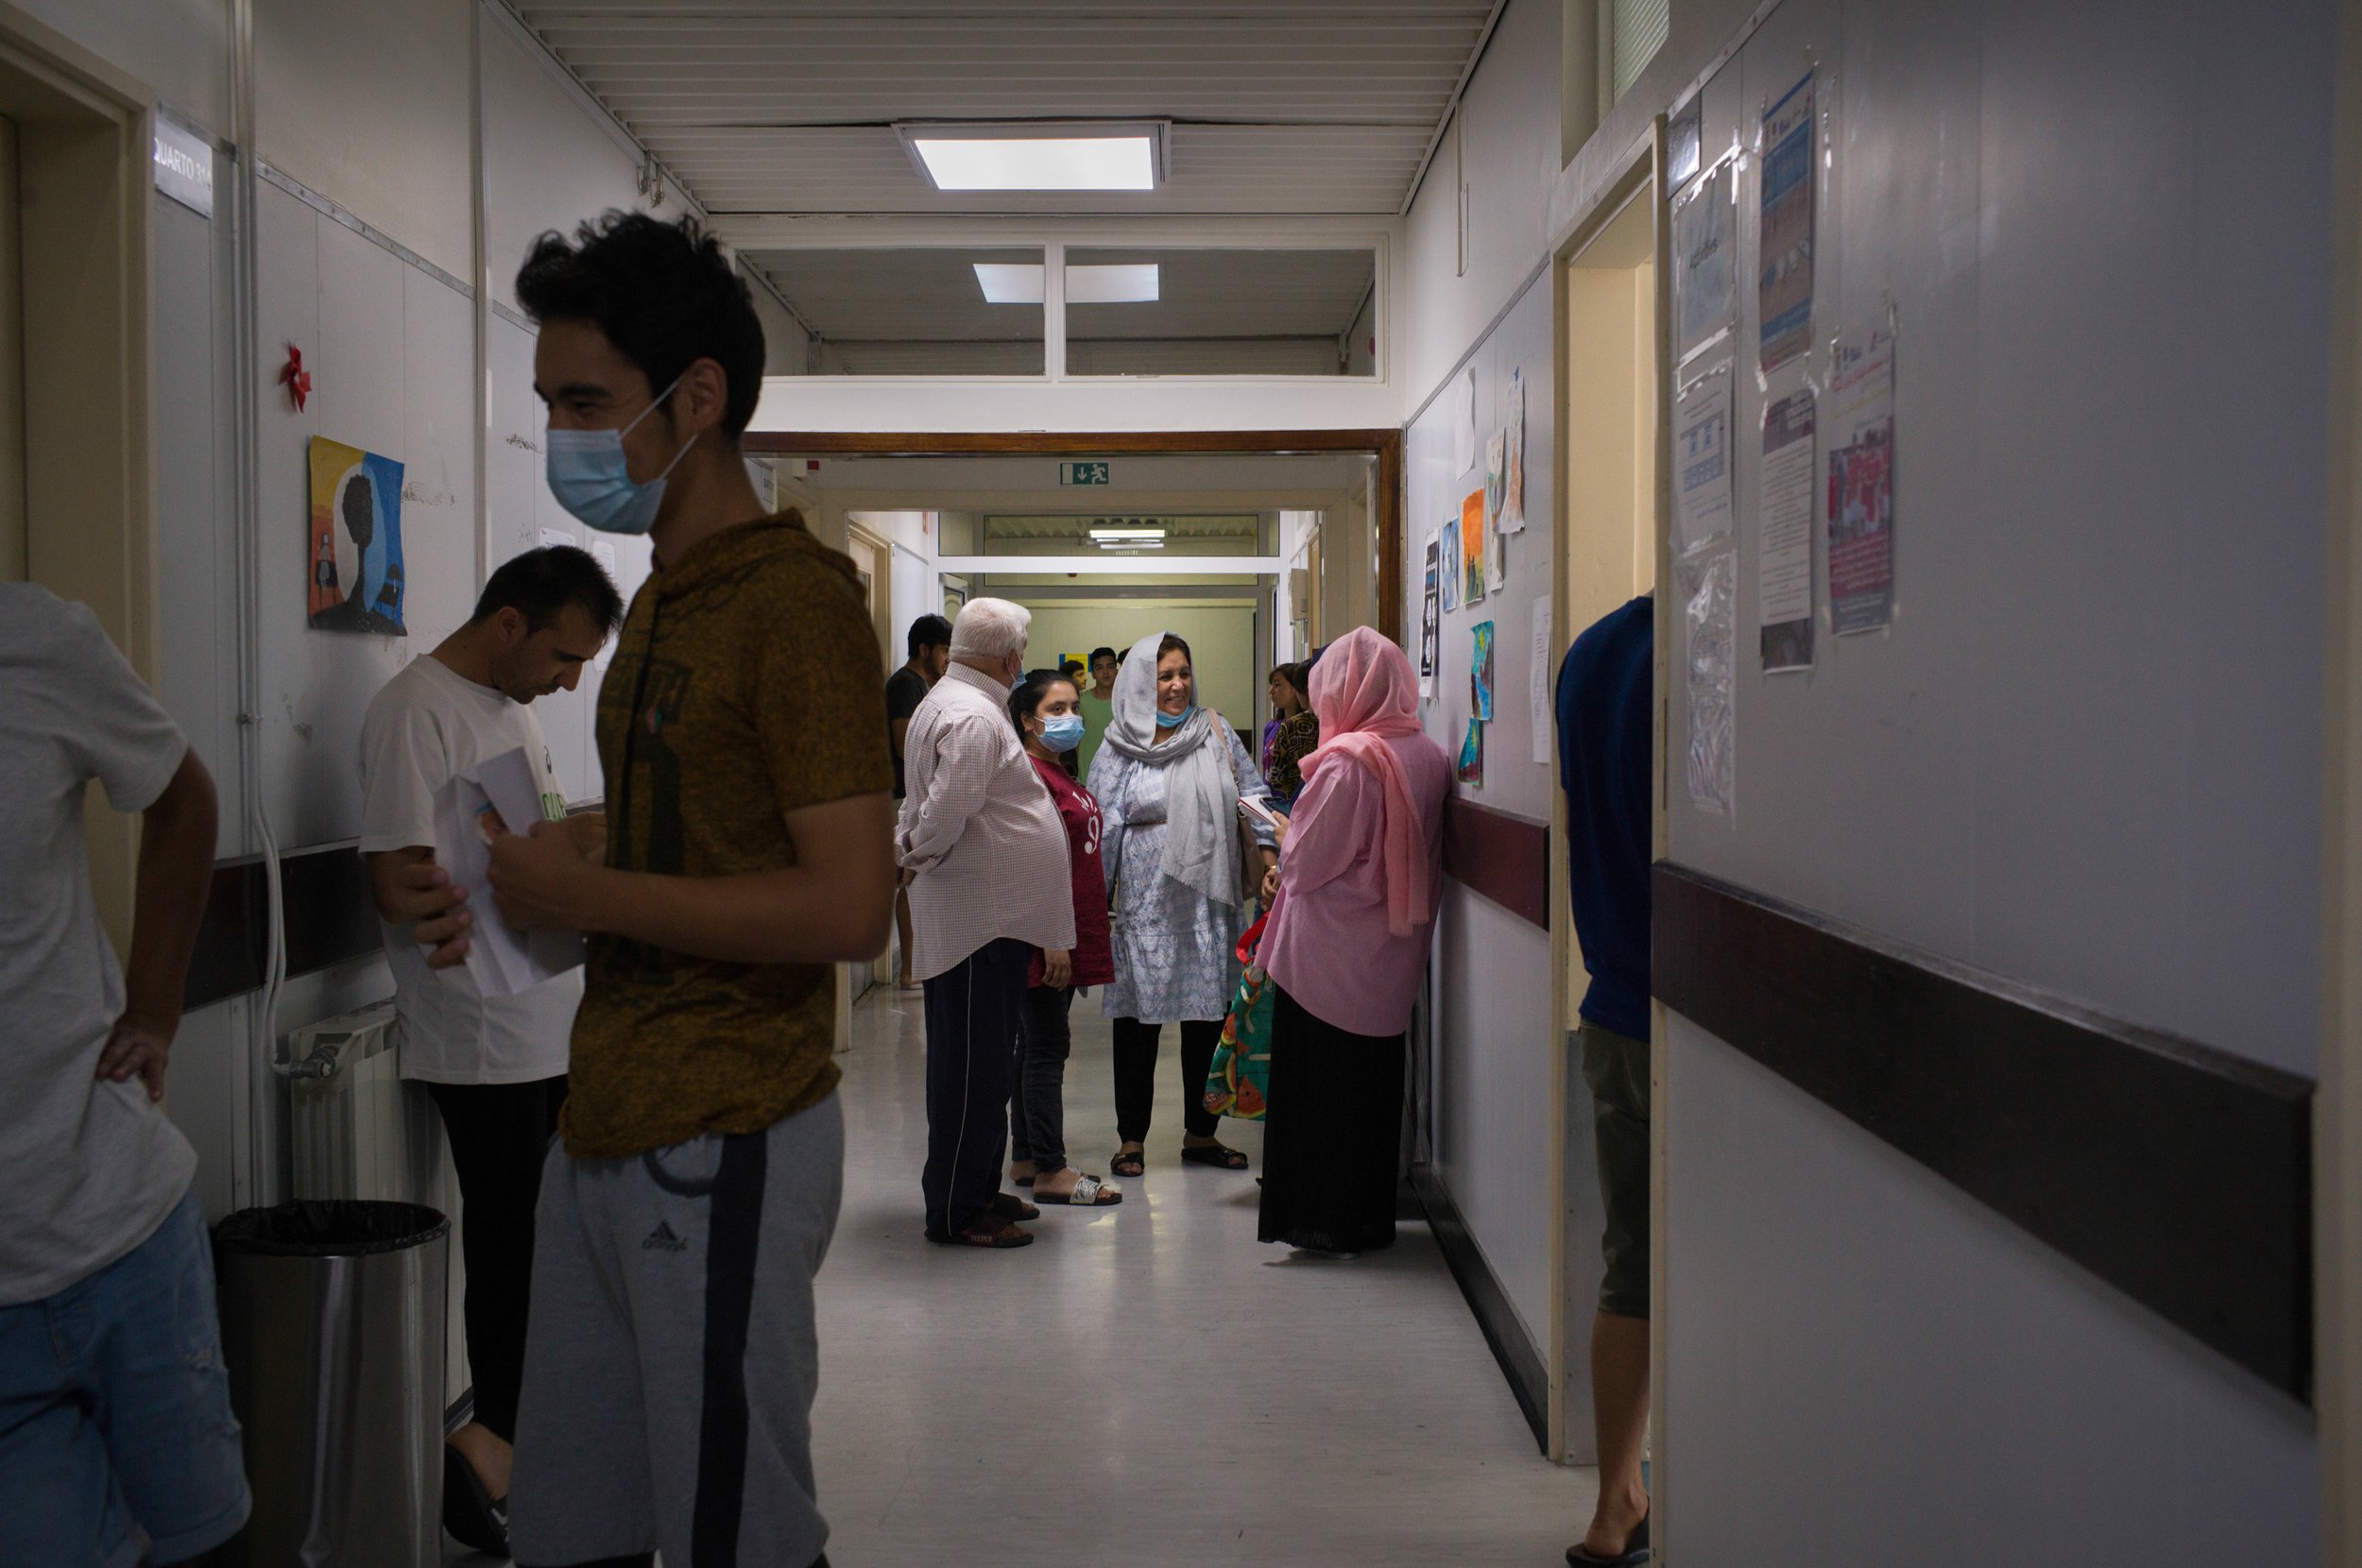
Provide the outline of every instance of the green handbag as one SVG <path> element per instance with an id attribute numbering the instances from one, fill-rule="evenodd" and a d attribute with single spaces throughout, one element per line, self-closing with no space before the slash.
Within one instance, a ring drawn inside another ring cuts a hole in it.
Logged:
<path id="1" fill-rule="evenodd" d="M 1266 1116 L 1270 1045 L 1274 1011 L 1273 989 L 1257 958 L 1268 913 L 1250 926 L 1239 944 L 1238 955 L 1245 967 L 1224 1027 L 1204 1092 L 1204 1103 L 1208 1113 L 1254 1122 Z"/>

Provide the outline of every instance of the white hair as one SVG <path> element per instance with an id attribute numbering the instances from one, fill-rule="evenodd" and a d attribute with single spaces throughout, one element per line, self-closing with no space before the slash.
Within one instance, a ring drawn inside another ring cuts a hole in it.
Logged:
<path id="1" fill-rule="evenodd" d="M 953 657 L 999 659 L 1021 653 L 1026 647 L 1032 613 L 1022 606 L 1002 599 L 982 597 L 971 600 L 960 609 L 953 624 L 950 650 Z"/>

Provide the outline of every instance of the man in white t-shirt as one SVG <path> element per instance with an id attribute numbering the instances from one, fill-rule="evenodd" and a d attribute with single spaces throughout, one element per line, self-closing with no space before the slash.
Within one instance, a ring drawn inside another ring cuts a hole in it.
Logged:
<path id="1" fill-rule="evenodd" d="M 575 684 L 622 619 L 621 597 L 589 554 L 562 546 L 526 552 L 493 572 L 470 622 L 395 675 L 371 702 L 361 733 L 365 854 L 395 983 L 402 1076 L 425 1081 L 444 1122 L 461 1191 L 467 1344 L 475 1386 L 473 1421 L 452 1437 L 445 1455 L 444 1524 L 465 1544 L 506 1555 L 504 1509 L 523 1351 L 539 1172 L 565 1093 L 570 1034 L 583 982 L 576 969 L 512 997 L 484 997 L 464 965 L 471 914 L 434 855 L 436 798 L 456 775 L 522 746 L 539 779 L 544 817 L 570 821 L 589 853 L 604 836 L 603 815 L 571 818 L 531 702 Z"/>
<path id="2" fill-rule="evenodd" d="M 0 1563 L 179 1563 L 202 1557 L 243 1526 L 249 1502 L 216 1324 L 210 1243 L 192 1183 L 197 1157 L 160 1107 L 189 963 L 212 879 L 217 804 L 209 773 L 88 609 L 29 584 L 0 582 Z M 84 800 L 94 779 L 115 810 L 142 814 L 131 947 L 122 966 L 100 925 L 85 856 Z"/>

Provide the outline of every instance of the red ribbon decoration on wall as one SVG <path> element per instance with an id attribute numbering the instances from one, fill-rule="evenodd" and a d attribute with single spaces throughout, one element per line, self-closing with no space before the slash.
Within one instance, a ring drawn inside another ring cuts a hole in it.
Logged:
<path id="1" fill-rule="evenodd" d="M 300 412 L 304 407 L 312 383 L 312 376 L 303 368 L 300 349 L 290 344 L 287 361 L 281 373 L 279 380 L 289 388 L 296 407 Z"/>

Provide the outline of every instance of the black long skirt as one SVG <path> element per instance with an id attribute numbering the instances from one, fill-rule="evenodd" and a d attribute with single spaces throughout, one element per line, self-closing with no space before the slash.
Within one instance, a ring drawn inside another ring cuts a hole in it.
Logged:
<path id="1" fill-rule="evenodd" d="M 1396 1194 L 1404 1087 L 1405 1035 L 1370 1036 L 1344 1031 L 1310 1014 L 1275 984 L 1259 1225 L 1260 1240 L 1328 1252 L 1366 1252 L 1391 1246 L 1395 1238 Z"/>

